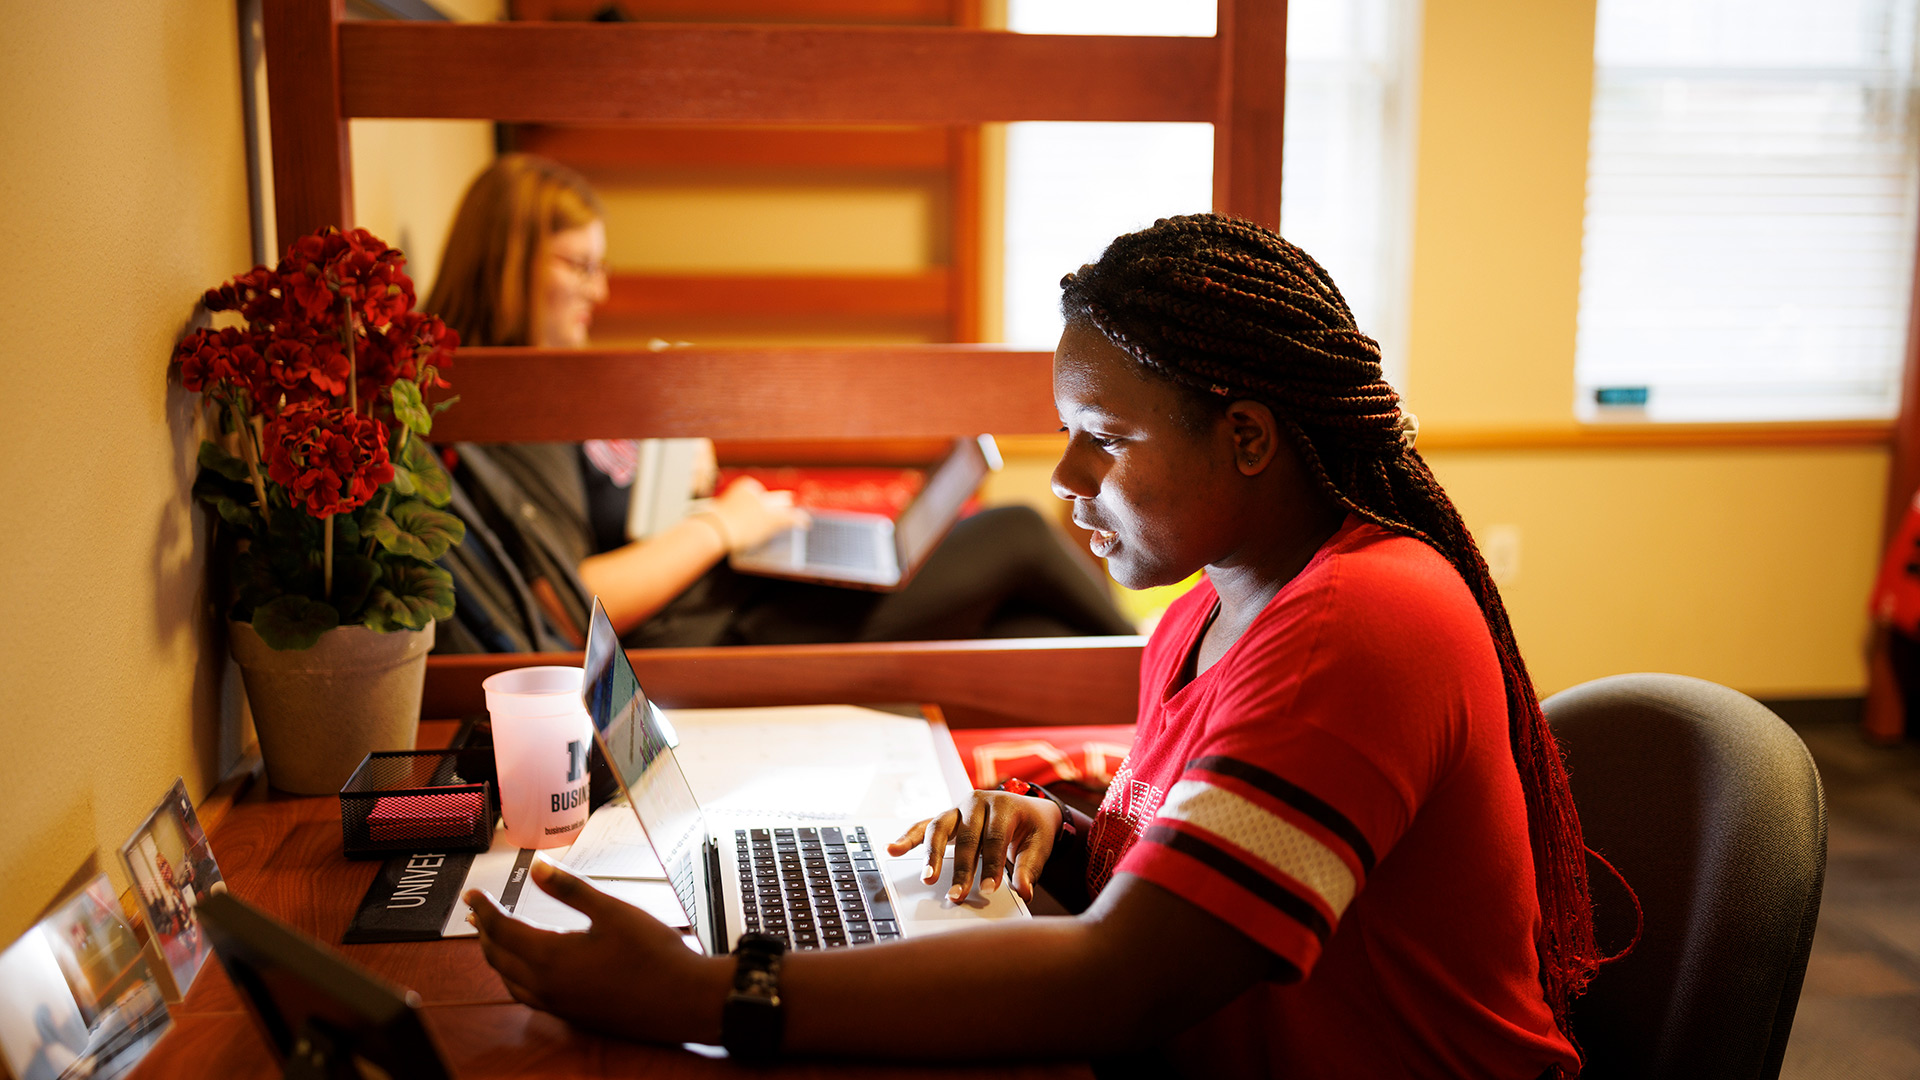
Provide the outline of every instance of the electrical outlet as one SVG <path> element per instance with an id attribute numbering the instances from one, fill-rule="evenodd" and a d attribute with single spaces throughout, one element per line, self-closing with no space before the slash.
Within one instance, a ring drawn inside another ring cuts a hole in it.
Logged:
<path id="1" fill-rule="evenodd" d="M 1495 585 L 1504 587 L 1516 581 L 1520 571 L 1520 529 L 1514 525 L 1494 525 L 1485 529 L 1479 541 L 1481 553 L 1488 566 L 1490 575 Z"/>

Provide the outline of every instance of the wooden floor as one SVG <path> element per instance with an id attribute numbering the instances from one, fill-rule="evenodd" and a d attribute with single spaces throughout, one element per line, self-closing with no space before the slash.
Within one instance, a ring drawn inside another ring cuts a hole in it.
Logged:
<path id="1" fill-rule="evenodd" d="M 1803 992 L 1781 1075 L 1785 1080 L 1909 1080 L 1920 1077 L 1920 745 L 1881 749 L 1862 742 L 1856 722 L 1838 710 L 1797 716 L 1792 709 L 1776 706 L 1803 736 L 1819 766 L 1828 802 L 1829 854 L 1823 904 Z"/>

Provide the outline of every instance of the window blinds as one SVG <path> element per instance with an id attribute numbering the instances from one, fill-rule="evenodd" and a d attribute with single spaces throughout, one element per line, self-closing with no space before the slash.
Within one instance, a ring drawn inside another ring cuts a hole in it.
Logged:
<path id="1" fill-rule="evenodd" d="M 1600 0 L 1576 359 L 1577 411 L 1589 419 L 1619 412 L 1595 402 L 1607 396 L 1632 403 L 1644 387 L 1644 417 L 1655 420 L 1744 421 L 1887 417 L 1896 411 L 1914 257 L 1916 151 L 1913 68 L 1916 0 Z"/>

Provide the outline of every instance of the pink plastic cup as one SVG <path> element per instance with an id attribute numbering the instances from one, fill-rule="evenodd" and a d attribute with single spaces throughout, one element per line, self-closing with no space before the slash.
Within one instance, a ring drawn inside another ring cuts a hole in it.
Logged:
<path id="1" fill-rule="evenodd" d="M 575 667 L 539 666 L 507 670 L 491 676 L 482 683 L 491 720 L 501 809 L 507 840 L 522 848 L 547 848 L 568 845 L 580 834 L 589 813 L 588 757 L 592 743 L 592 729 L 581 695 L 583 671 Z"/>

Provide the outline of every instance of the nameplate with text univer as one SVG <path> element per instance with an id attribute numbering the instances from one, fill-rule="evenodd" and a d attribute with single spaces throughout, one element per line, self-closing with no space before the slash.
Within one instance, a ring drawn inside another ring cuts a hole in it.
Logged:
<path id="1" fill-rule="evenodd" d="M 458 899 L 476 853 L 410 853 L 387 859 L 369 889 L 342 940 L 345 944 L 438 940 Z"/>

